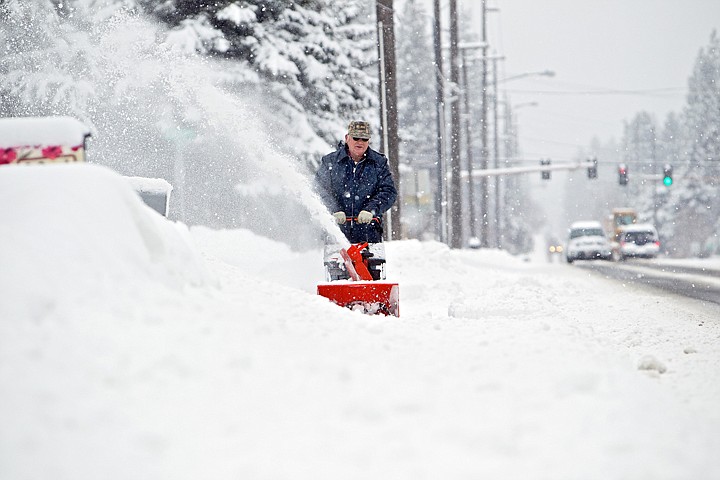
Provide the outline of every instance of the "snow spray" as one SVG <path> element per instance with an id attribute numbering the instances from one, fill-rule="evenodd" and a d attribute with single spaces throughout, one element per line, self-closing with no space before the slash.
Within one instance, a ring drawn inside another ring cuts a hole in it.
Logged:
<path id="1" fill-rule="evenodd" d="M 308 177 L 299 170 L 294 159 L 273 149 L 262 130 L 252 123 L 242 121 L 247 117 L 247 109 L 239 99 L 230 97 L 216 87 L 212 86 L 198 91 L 196 97 L 199 102 L 209 114 L 208 119 L 217 130 L 221 131 L 227 125 L 238 126 L 240 133 L 249 138 L 259 139 L 254 146 L 257 152 L 253 152 L 264 161 L 257 162 L 257 166 L 279 179 L 280 183 L 292 193 L 305 206 L 319 226 L 338 244 L 347 248 L 350 244 L 332 216 L 313 189 Z M 183 94 L 181 86 L 179 94 Z"/>
<path id="2" fill-rule="evenodd" d="M 297 160 L 274 149 L 271 142 L 258 119 L 259 115 L 239 97 L 228 93 L 216 86 L 208 83 L 207 79 L 213 76 L 207 63 L 197 56 L 185 56 L 180 60 L 176 57 L 168 58 L 174 65 L 173 74 L 167 77 L 168 92 L 174 99 L 177 104 L 184 105 L 189 110 L 196 106 L 200 109 L 203 120 L 210 129 L 220 133 L 229 141 L 235 143 L 238 150 L 244 150 L 246 159 L 253 162 L 255 167 L 278 180 L 287 194 L 300 202 L 305 207 L 316 224 L 321 227 L 336 244 L 348 248 L 350 244 L 312 187 L 309 176 L 299 169 Z M 254 139 L 250 143 L 239 139 Z"/>
<path id="3" fill-rule="evenodd" d="M 61 113 L 74 116 L 93 127 L 89 158 L 94 161 L 133 175 L 171 177 L 176 190 L 173 194 L 181 211 L 180 220 L 184 220 L 185 181 L 198 191 L 187 209 L 196 209 L 210 194 L 206 191 L 221 188 L 230 195 L 212 197 L 215 203 L 205 211 L 236 212 L 246 216 L 236 226 L 261 228 L 268 219 L 290 222 L 297 228 L 315 225 L 341 246 L 349 245 L 334 219 L 314 191 L 311 177 L 299 167 L 299 161 L 275 148 L 263 127 L 262 112 L 272 123 L 275 110 L 254 111 L 251 105 L 256 99 L 237 93 L 244 86 L 232 72 L 236 64 L 211 60 L 195 55 L 198 39 L 184 31 L 165 31 L 162 26 L 122 9 L 97 11 L 90 2 L 74 2 L 74 15 L 65 18 L 49 15 L 53 7 L 34 7 L 24 13 L 54 20 L 53 31 L 74 39 L 62 52 L 36 34 L 36 55 L 19 55 L 13 69 L 35 72 L 36 64 L 57 66 L 50 74 L 68 84 L 51 102 L 28 100 L 25 114 L 42 115 Z M 261 203 L 266 198 L 242 200 L 238 184 L 251 183 L 263 174 L 275 188 L 275 195 L 284 197 L 289 208 L 298 203 L 308 211 L 283 219 L 285 205 L 267 207 Z M 192 173 L 187 173 L 187 158 L 194 160 Z M 58 56 L 69 60 L 57 65 Z M 256 80 L 254 88 L 263 87 Z"/>

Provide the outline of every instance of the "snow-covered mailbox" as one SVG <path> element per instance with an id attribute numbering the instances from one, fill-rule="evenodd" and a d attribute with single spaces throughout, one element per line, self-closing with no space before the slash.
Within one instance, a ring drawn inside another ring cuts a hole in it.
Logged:
<path id="1" fill-rule="evenodd" d="M 134 177 L 125 177 L 133 188 L 140 196 L 145 204 L 149 206 L 164 216 L 168 217 L 170 194 L 173 188 L 170 183 L 163 179 L 156 178 Z"/>
<path id="2" fill-rule="evenodd" d="M 0 118 L 0 165 L 13 164 L 64 163 L 85 161 L 85 153 L 86 141 L 90 134 L 89 128 L 81 122 L 71 117 L 59 116 L 57 117 L 12 117 Z"/>

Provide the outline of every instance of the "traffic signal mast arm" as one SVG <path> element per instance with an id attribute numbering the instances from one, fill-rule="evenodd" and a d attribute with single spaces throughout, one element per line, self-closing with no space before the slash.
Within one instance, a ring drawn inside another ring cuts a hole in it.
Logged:
<path id="1" fill-rule="evenodd" d="M 575 170 L 588 167 L 587 162 L 580 162 L 578 163 L 566 163 L 520 167 L 495 168 L 489 169 L 473 169 L 472 173 L 473 177 L 485 177 L 501 175 L 540 172 L 554 170 Z M 461 178 L 467 178 L 468 174 L 467 170 L 463 170 L 461 174 Z"/>
<path id="2" fill-rule="evenodd" d="M 567 170 L 567 171 L 593 167 L 597 168 L 597 163 L 582 162 L 568 163 L 548 164 L 542 164 L 533 166 L 521 167 L 492 168 L 488 169 L 473 169 L 472 176 L 480 178 L 503 175 L 529 173 Z M 671 165 L 665 165 L 663 174 L 646 174 L 638 175 L 638 178 L 649 180 L 662 180 L 666 186 L 672 185 L 673 181 L 672 175 L 674 170 Z M 620 175 L 624 177 L 627 184 L 628 173 L 628 169 L 626 165 L 622 164 L 618 168 Z M 468 178 L 468 172 L 464 169 L 461 173 L 461 178 Z"/>
<path id="3" fill-rule="evenodd" d="M 665 164 L 663 167 L 663 174 L 650 173 L 652 174 L 643 173 L 636 175 L 637 179 L 642 180 L 661 180 L 665 186 L 670 187 L 673 183 L 673 167 L 669 164 Z M 627 165 L 623 163 L 618 165 L 618 180 L 620 185 L 623 186 L 627 185 L 629 181 L 628 176 L 628 169 Z"/>

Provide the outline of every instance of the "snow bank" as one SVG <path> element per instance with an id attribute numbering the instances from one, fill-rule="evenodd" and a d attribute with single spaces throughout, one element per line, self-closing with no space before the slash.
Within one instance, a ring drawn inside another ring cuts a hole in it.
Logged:
<path id="1" fill-rule="evenodd" d="M 321 251 L 301 252 L 247 231 L 219 231 L 194 226 L 189 232 L 200 253 L 195 253 L 184 226 L 171 223 L 143 205 L 126 182 L 107 168 L 76 166 L 0 167 L 0 477 L 16 479 L 267 479 L 326 480 L 500 478 L 506 480 L 577 479 L 590 480 L 715 478 L 720 469 L 719 448 L 720 347 L 717 309 L 660 291 L 628 287 L 572 265 L 516 259 L 496 250 L 454 250 L 434 242 L 403 241 L 387 242 L 388 279 L 400 283 L 401 318 L 373 317 L 337 307 L 314 293 L 315 284 L 322 280 Z M 206 264 L 219 279 L 218 289 L 204 268 Z"/>
<path id="2" fill-rule="evenodd" d="M 85 164 L 73 165 L 10 166 L 0 169 L 0 222 L 3 232 L 0 236 L 0 262 L 5 274 L 0 276 L 0 289 L 5 297 L 15 300 L 0 302 L 0 317 L 15 316 L 43 317 L 63 305 L 88 302 L 123 302 L 152 285 L 178 290 L 187 285 L 212 284 L 214 280 L 193 248 L 187 228 L 183 225 L 170 223 L 145 205 L 124 178 L 107 168 Z"/>
<path id="3" fill-rule="evenodd" d="M 193 238 L 202 246 L 202 251 L 217 261 L 235 267 L 251 278 L 259 278 L 309 293 L 316 294 L 317 283 L 324 281 L 324 274 L 322 252 L 313 250 L 302 252 L 294 251 L 287 244 L 260 236 L 248 230 L 216 230 L 201 226 L 196 226 L 191 229 Z"/>

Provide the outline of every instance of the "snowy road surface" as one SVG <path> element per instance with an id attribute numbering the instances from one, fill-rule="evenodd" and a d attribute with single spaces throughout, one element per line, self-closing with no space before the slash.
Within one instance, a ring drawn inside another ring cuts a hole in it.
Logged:
<path id="1" fill-rule="evenodd" d="M 61 170 L 26 168 L 0 171 L 0 433 L 0 479 L 415 479 L 720 479 L 720 309 L 715 305 L 609 280 L 585 270 L 532 257 L 526 262 L 494 250 L 450 250 L 440 243 L 401 241 L 387 243 L 388 279 L 400 282 L 401 318 L 371 317 L 336 307 L 313 293 L 322 276 L 320 250 L 301 253 L 245 230 L 219 231 L 170 223 L 140 203 L 115 173 L 85 166 Z"/>
<path id="2" fill-rule="evenodd" d="M 594 270 L 608 278 L 614 278 L 632 285 L 648 285 L 663 289 L 669 292 L 709 303 L 720 304 L 720 267 L 716 260 L 711 259 L 700 263 L 707 263 L 705 267 L 684 266 L 669 263 L 664 259 L 643 259 L 626 262 L 584 262 L 577 267 Z"/>

